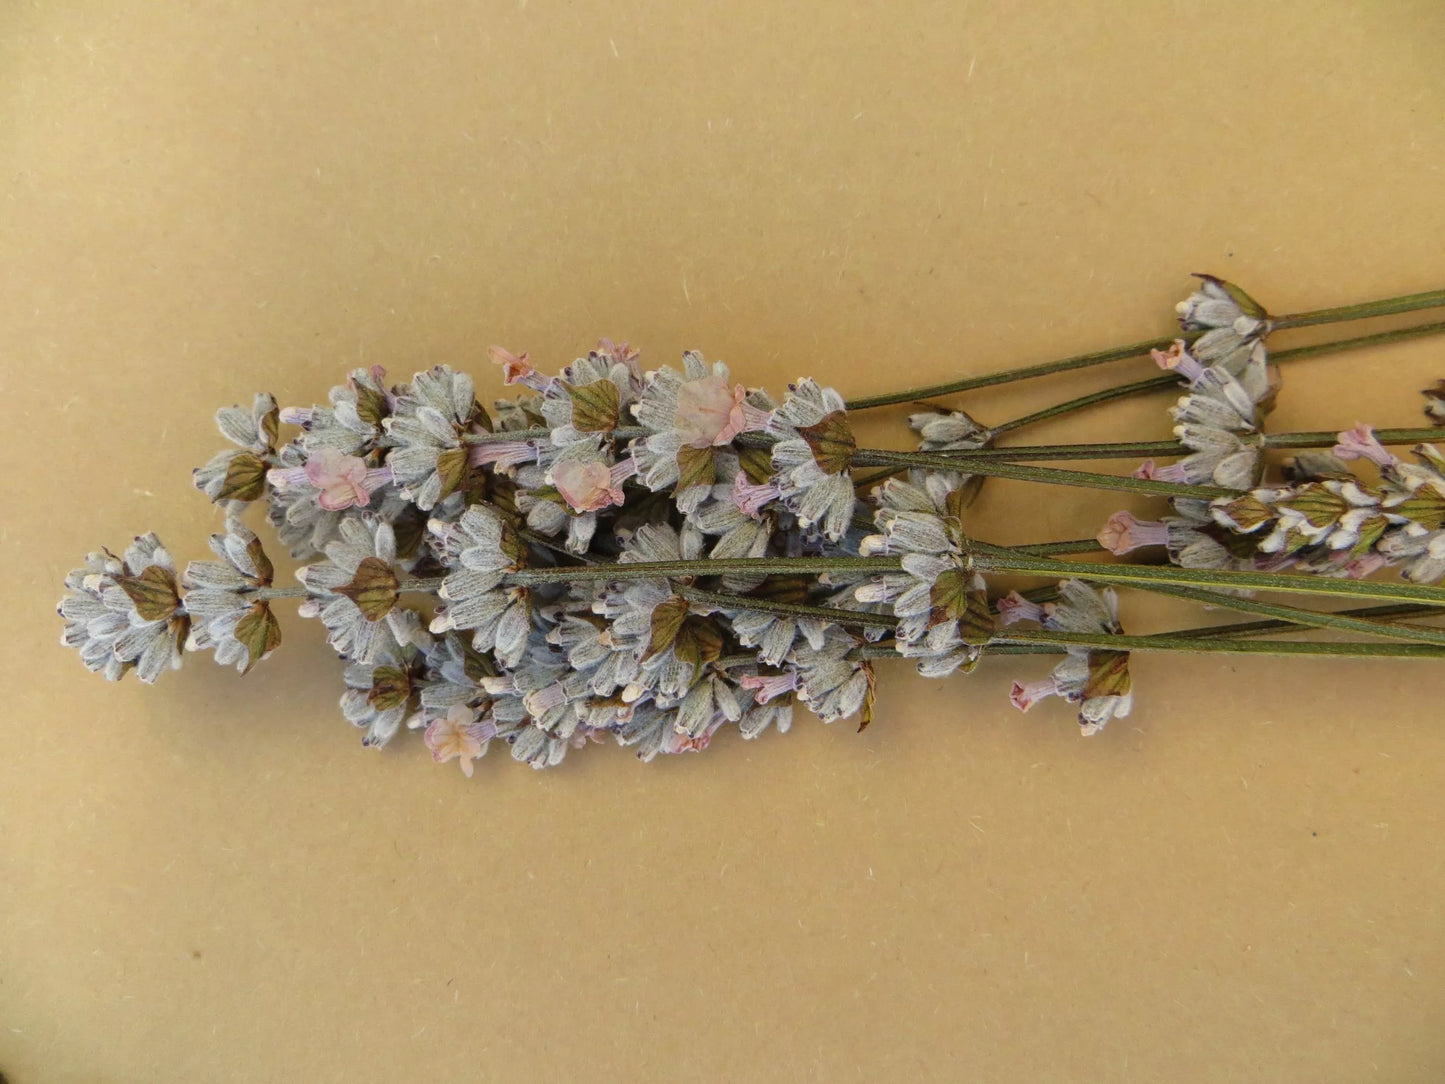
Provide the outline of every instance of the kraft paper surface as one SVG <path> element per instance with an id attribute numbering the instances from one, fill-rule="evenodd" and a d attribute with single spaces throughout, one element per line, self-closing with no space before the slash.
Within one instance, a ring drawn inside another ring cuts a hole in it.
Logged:
<path id="1" fill-rule="evenodd" d="M 644 765 L 606 745 L 538 774 L 494 750 L 472 778 L 432 760 L 414 731 L 377 754 L 339 714 L 340 669 L 319 628 L 278 603 L 286 643 L 245 679 L 200 657 L 154 685 L 104 683 L 58 643 L 61 579 L 89 551 L 154 529 L 182 562 L 202 557 L 221 519 L 189 477 L 220 446 L 212 412 L 264 389 L 286 404 L 320 403 L 351 367 L 380 364 L 398 379 L 441 362 L 474 372 L 483 399 L 503 393 L 493 342 L 557 368 L 605 336 L 637 344 L 652 367 L 695 347 L 775 393 L 805 374 L 857 396 L 1169 334 L 1196 270 L 1232 278 L 1281 313 L 1442 287 L 1445 12 L 1435 3 L 1013 3 L 253 2 L 12 4 L 0 10 L 0 382 L 3 400 L 3 754 L 0 758 L 0 1071 L 8 1081 L 500 1080 L 1433 1081 L 1445 1078 L 1441 671 L 1438 663 L 1136 655 L 1134 714 L 1085 741 L 1067 704 L 1012 709 L 1010 682 L 1044 676 L 1047 659 L 989 658 L 971 675 L 926 682 L 902 661 L 881 665 L 877 719 L 865 733 L 800 715 L 791 732 Z M 1445 375 L 1440 340 L 1303 361 L 1288 371 L 1272 425 L 1284 430 L 1421 424 L 1419 390 Z M 1089 537 L 1116 508 L 1161 512 L 1157 500 L 991 481 L 973 508 L 976 535 L 1001 544 Z M 1157 371 L 1141 359 L 951 399 L 987 422 Z M 1156 395 L 1032 428 L 1034 442 L 1168 438 L 1170 398 Z M 1228 618 L 1125 596 L 1124 624 L 1137 632 Z M 860 422 L 869 442 L 908 446 L 904 406 Z M 1369 329 L 1347 325 L 1278 335 L 1280 347 Z"/>

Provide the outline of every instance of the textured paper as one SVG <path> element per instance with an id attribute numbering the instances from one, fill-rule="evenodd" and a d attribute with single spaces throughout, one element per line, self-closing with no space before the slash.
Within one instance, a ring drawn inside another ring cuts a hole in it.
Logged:
<path id="1" fill-rule="evenodd" d="M 10 1081 L 659 1080 L 1433 1081 L 1445 1076 L 1441 674 L 1437 665 L 1138 657 L 1135 716 L 1087 742 L 1055 704 L 1020 717 L 1006 702 L 1010 680 L 1043 673 L 1043 661 L 1001 658 L 945 683 L 882 667 L 877 720 L 865 734 L 800 718 L 792 733 L 643 767 L 618 748 L 593 748 L 553 773 L 534 773 L 493 752 L 471 780 L 431 761 L 414 734 L 375 754 L 339 716 L 340 671 L 317 630 L 280 606 L 287 643 L 245 680 L 200 658 L 152 688 L 102 683 L 57 644 L 60 579 L 90 549 L 154 528 L 182 561 L 201 556 L 218 518 L 188 478 L 220 443 L 209 415 L 260 390 L 310 404 L 355 365 L 468 367 L 493 395 L 492 342 L 561 365 L 604 335 L 632 340 L 657 365 L 695 346 L 772 389 L 808 373 L 856 395 L 1165 334 L 1193 270 L 1231 276 L 1281 313 L 1442 286 L 1445 17 L 1436 3 L 640 3 L 251 3 L 30 3 L 0 10 L 0 388 L 3 392 L 3 750 L 0 761 L 0 1069 Z M 1277 428 L 1420 424 L 1418 389 L 1445 375 L 1445 340 L 1304 363 L 1287 373 Z M 1088 536 L 1121 501 L 1000 482 L 977 503 L 976 532 L 999 543 Z M 986 422 L 1149 371 L 1136 361 L 966 399 Z M 1038 441 L 1166 436 L 1165 398 L 1034 430 Z M 1197 614 L 1128 601 L 1125 624 L 1144 632 Z M 901 409 L 867 420 L 866 439 L 902 446 Z"/>

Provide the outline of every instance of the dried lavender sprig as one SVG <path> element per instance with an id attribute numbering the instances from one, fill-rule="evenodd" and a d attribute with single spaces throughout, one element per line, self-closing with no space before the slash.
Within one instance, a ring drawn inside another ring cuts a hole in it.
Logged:
<path id="1" fill-rule="evenodd" d="M 1070 414 L 1089 407 L 1147 392 L 1178 389 L 1179 379 L 1172 374 L 1164 374 L 1081 396 L 1023 415 L 990 428 L 991 434 L 995 436 L 1044 421 Z M 1412 327 L 1273 352 L 1269 361 L 1276 363 L 1329 355 L 1347 351 L 1391 344 L 1445 332 L 1445 320 Z"/>
<path id="2" fill-rule="evenodd" d="M 1200 337 L 1198 332 L 1133 343 L 1030 366 L 998 371 L 948 382 L 848 400 L 845 407 L 851 411 L 945 396 L 966 391 L 1090 367 L 1115 361 L 1146 356 L 1154 349 L 1165 349 L 1179 337 L 1191 341 Z M 1290 329 L 1407 312 L 1445 305 L 1445 289 L 1352 305 L 1317 310 L 1271 318 L 1269 324 L 1271 330 Z"/>

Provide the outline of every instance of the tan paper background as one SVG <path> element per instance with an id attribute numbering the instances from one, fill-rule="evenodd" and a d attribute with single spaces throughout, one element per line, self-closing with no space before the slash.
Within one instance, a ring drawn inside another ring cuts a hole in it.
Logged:
<path id="1" fill-rule="evenodd" d="M 561 365 L 604 335 L 631 339 L 657 365 L 694 346 L 768 387 L 811 373 L 853 395 L 1162 334 L 1196 269 L 1234 277 L 1281 312 L 1441 286 L 1445 14 L 1435 2 L 1116 3 L 293 3 L 28 3 L 0 7 L 0 337 L 4 731 L 0 778 L 0 1067 L 9 1080 L 662 1080 L 1433 1081 L 1445 1076 L 1441 680 L 1436 665 L 1137 658 L 1135 716 L 1084 742 L 1065 709 L 1011 710 L 1008 683 L 1047 664 L 1001 658 L 945 683 L 884 666 L 878 720 L 865 735 L 802 718 L 791 733 L 642 768 L 616 748 L 596 748 L 543 775 L 494 754 L 471 781 L 431 762 L 414 733 L 371 755 L 337 713 L 338 670 L 316 629 L 285 613 L 286 647 L 245 681 L 200 659 L 153 687 L 104 685 L 57 644 L 60 579 L 89 549 L 155 528 L 181 560 L 202 556 L 217 519 L 188 476 L 219 445 L 210 412 L 265 388 L 287 403 L 313 403 L 353 365 L 380 363 L 399 375 L 445 361 L 498 392 L 484 352 L 494 341 Z M 1288 373 L 1278 428 L 1417 423 L 1420 387 L 1445 374 L 1440 342 L 1308 363 Z M 1005 542 L 1089 535 L 1117 500 L 999 483 L 977 505 L 979 535 Z M 1040 441 L 1167 435 L 1166 399 L 1037 429 Z M 1137 362 L 966 400 L 986 421 L 1148 370 Z M 1144 631 L 1176 616 L 1126 602 L 1129 624 Z M 869 422 L 871 439 L 901 441 L 901 410 Z"/>

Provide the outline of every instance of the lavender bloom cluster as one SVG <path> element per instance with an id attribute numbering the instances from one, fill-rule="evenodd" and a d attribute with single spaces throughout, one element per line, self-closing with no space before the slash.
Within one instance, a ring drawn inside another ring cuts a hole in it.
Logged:
<path id="1" fill-rule="evenodd" d="M 961 411 L 925 410 L 909 418 L 927 469 L 894 469 L 886 479 L 856 477 L 860 453 L 843 396 L 811 379 L 797 380 L 780 399 L 735 381 L 727 365 L 688 351 L 677 366 L 645 370 L 632 346 L 607 341 L 550 376 L 522 355 L 493 347 L 491 357 L 516 395 L 482 406 L 469 375 L 441 365 L 394 383 L 379 366 L 354 370 L 323 405 L 281 408 L 269 394 L 216 414 L 230 446 L 194 472 L 194 484 L 224 511 L 226 527 L 209 541 L 216 560 L 192 562 L 181 572 L 154 534 L 140 537 L 120 556 L 101 550 L 67 576 L 62 641 L 111 681 L 133 670 L 148 684 L 199 650 L 246 674 L 282 642 L 272 602 L 297 596 L 301 616 L 317 619 L 343 662 L 341 712 L 374 748 L 416 729 L 437 762 L 457 761 L 466 775 L 496 741 L 534 768 L 557 766 L 571 750 L 611 738 L 643 758 L 702 750 L 728 726 L 748 739 L 788 730 L 799 707 L 826 721 L 873 718 L 876 658 L 908 658 L 928 678 L 970 671 L 992 646 L 1031 642 L 1009 625 L 1036 623 L 1033 644 L 1068 646 L 1047 678 L 1016 683 L 1010 700 L 1022 711 L 1048 696 L 1074 704 L 1081 733 L 1092 735 L 1133 707 L 1128 652 L 1099 646 L 1122 632 L 1116 596 L 1073 577 L 1029 596 L 990 589 L 965 524 L 981 477 L 939 462 L 987 447 L 994 434 Z M 1178 309 L 1185 336 L 1154 359 L 1186 385 L 1171 413 L 1182 456 L 1170 466 L 1142 465 L 1135 476 L 1223 497 L 1181 496 L 1157 523 L 1118 512 L 1098 538 L 1114 554 L 1161 545 L 1176 565 L 1358 576 L 1392 565 L 1417 584 L 1445 579 L 1445 456 L 1423 444 L 1413 464 L 1396 459 L 1364 426 L 1343 434 L 1333 451 L 1299 456 L 1288 479 L 1266 483 L 1264 422 L 1278 387 L 1265 343 L 1272 319 L 1239 288 L 1210 277 Z M 263 544 L 244 519 L 260 509 L 300 567 L 297 587 L 280 587 Z M 1445 420 L 1445 385 L 1428 393 L 1431 421 Z M 1349 460 L 1373 464 L 1376 482 L 1354 475 Z"/>
<path id="2" fill-rule="evenodd" d="M 226 530 L 211 539 L 217 561 L 193 562 L 180 577 L 153 535 L 139 540 L 121 559 L 99 553 L 67 580 L 65 641 L 111 680 L 133 669 L 148 683 L 190 651 L 213 650 L 217 661 L 247 671 L 281 642 L 271 602 L 289 592 L 272 587 L 272 565 L 241 514 L 258 504 L 301 567 L 302 616 L 318 618 L 344 662 L 342 712 L 376 748 L 415 728 L 438 762 L 457 760 L 465 773 L 497 741 L 534 768 L 554 766 L 570 751 L 609 736 L 641 757 L 701 750 L 725 726 L 750 739 L 790 728 L 798 706 L 827 721 L 872 714 L 874 657 L 896 651 L 933 677 L 973 666 L 995 624 L 985 583 L 972 568 L 962 524 L 966 475 L 915 471 L 860 500 L 850 464 L 856 445 L 841 395 L 809 379 L 793 384 L 781 401 L 734 382 L 726 365 L 689 351 L 678 368 L 642 369 L 636 349 L 607 341 L 552 376 L 504 349 L 491 352 L 517 396 L 482 407 L 469 376 L 442 365 L 395 384 L 378 367 L 354 370 L 323 406 L 279 408 L 269 395 L 217 414 L 222 433 L 235 445 L 196 472 L 196 485 L 227 512 Z M 899 571 L 806 576 L 706 570 L 712 560 L 862 556 L 901 554 Z M 923 449 L 979 447 L 984 435 L 964 414 L 915 415 Z M 637 562 L 703 562 L 686 575 L 608 575 Z M 858 613 L 857 625 L 825 614 Z M 282 423 L 299 431 L 282 445 Z"/>

